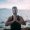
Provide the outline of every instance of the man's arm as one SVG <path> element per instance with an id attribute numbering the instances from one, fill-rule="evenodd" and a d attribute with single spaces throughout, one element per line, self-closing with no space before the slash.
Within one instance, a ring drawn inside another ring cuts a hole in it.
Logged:
<path id="1" fill-rule="evenodd" d="M 26 25 L 26 23 L 22 17 L 20 15 L 20 23 L 24 25 Z"/>
<path id="2" fill-rule="evenodd" d="M 5 26 L 11 25 L 11 21 L 10 21 L 12 17 L 9 17 L 5 24 Z"/>

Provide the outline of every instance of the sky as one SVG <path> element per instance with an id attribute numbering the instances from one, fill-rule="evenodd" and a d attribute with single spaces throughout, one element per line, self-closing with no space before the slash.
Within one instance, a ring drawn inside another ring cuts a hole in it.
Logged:
<path id="1" fill-rule="evenodd" d="M 17 6 L 18 9 L 28 9 L 29 11 L 30 7 L 30 0 L 0 0 L 0 8 L 9 8 L 9 9 L 13 7 L 13 6 Z"/>
<path id="2" fill-rule="evenodd" d="M 0 0 L 0 8 L 8 8 L 8 9 L 11 9 L 13 6 L 17 6 L 18 9 L 25 10 L 25 11 L 21 11 L 19 10 L 18 14 L 21 16 L 26 20 L 26 19 L 30 19 L 30 0 Z M 4 16 L 8 17 L 10 13 L 11 14 L 11 10 L 10 11 L 7 10 L 7 12 L 5 10 L 0 10 L 0 13 L 1 15 L 0 16 L 2 18 L 3 17 L 4 20 Z M 7 13 L 7 12 L 9 12 Z M 27 10 L 27 11 L 26 11 Z M 7 15 L 8 14 L 8 15 Z"/>

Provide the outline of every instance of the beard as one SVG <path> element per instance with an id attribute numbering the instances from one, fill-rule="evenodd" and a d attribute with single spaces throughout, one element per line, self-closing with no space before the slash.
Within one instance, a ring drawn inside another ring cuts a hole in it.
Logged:
<path id="1" fill-rule="evenodd" d="M 17 15 L 17 13 L 12 13 L 15 15 Z"/>

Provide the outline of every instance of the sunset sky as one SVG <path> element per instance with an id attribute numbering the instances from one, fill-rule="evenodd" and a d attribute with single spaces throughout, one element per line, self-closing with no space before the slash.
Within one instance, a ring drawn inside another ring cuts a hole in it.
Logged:
<path id="1" fill-rule="evenodd" d="M 28 9 L 29 11 L 30 7 L 30 0 L 0 0 L 0 8 L 12 8 L 13 6 L 17 6 L 18 9 Z"/>

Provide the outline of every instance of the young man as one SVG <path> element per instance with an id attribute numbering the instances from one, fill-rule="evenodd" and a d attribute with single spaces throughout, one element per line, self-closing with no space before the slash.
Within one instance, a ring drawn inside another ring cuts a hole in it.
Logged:
<path id="1" fill-rule="evenodd" d="M 12 9 L 13 15 L 10 17 L 8 19 L 5 25 L 7 25 L 5 26 L 11 25 L 11 30 L 20 30 L 21 28 L 21 24 L 24 24 L 25 26 L 25 24 L 24 20 L 21 16 L 17 15 L 18 10 L 17 7 L 13 7 Z M 19 28 L 19 29 L 15 27 L 16 24 L 17 27 L 18 26 Z M 14 26 L 13 24 L 14 24 L 15 24 Z M 18 24 L 19 24 L 20 25 L 18 25 Z M 14 27 L 14 28 L 13 29 L 13 27 Z"/>

